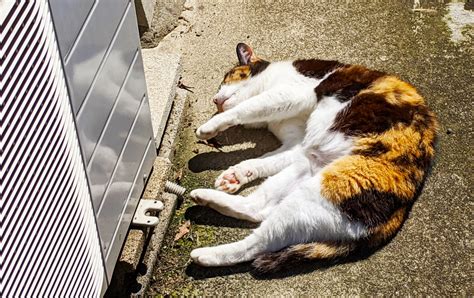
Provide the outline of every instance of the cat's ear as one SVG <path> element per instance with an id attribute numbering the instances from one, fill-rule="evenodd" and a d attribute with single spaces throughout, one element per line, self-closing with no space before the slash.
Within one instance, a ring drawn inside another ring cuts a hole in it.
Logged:
<path id="1" fill-rule="evenodd" d="M 239 43 L 236 48 L 236 50 L 238 58 L 240 65 L 247 65 L 258 60 L 258 59 L 251 48 L 247 45 L 243 43 Z"/>

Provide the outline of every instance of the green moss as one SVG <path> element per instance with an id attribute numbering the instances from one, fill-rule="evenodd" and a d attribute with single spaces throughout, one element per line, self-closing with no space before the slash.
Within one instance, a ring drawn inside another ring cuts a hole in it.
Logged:
<path id="1" fill-rule="evenodd" d="M 202 296 L 202 292 L 194 288 L 189 284 L 188 285 L 176 291 L 173 291 L 170 295 L 170 296 L 175 297 L 185 297 L 198 296 Z"/>
<path id="2" fill-rule="evenodd" d="M 176 210 L 164 241 L 150 287 L 149 294 L 160 297 L 167 296 L 179 297 L 186 296 L 198 296 L 202 293 L 193 288 L 193 283 L 189 283 L 189 278 L 185 272 L 187 266 L 190 262 L 189 254 L 194 248 L 215 243 L 216 239 L 216 227 L 200 226 L 191 223 L 190 232 L 179 240 L 174 241 L 175 235 L 181 225 L 186 221 L 185 214 L 186 210 L 194 204 L 187 195 Z M 188 162 L 195 154 L 192 150 L 195 145 L 195 140 L 194 131 L 189 127 L 183 129 L 178 138 L 179 142 L 177 146 L 173 164 L 172 176 L 176 175 L 176 173 L 182 173 L 179 183 L 189 191 L 196 188 L 210 187 L 215 176 L 211 173 L 193 173 L 188 168 Z M 173 181 L 174 177 L 170 177 Z"/>

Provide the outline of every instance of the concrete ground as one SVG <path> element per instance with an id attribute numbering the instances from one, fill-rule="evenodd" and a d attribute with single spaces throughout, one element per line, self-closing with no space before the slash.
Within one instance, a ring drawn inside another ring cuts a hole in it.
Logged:
<path id="1" fill-rule="evenodd" d="M 140 19 L 143 19 L 145 12 L 140 13 L 140 9 L 137 9 L 137 13 L 139 17 L 139 27 L 141 38 L 141 42 L 142 48 L 152 48 L 157 46 L 160 40 L 174 29 L 180 22 L 178 18 L 183 10 L 183 7 L 185 0 L 147 0 L 142 2 L 147 6 L 154 6 L 155 10 L 152 18 L 146 21 L 150 22 L 148 28 L 140 26 Z"/>
<path id="2" fill-rule="evenodd" d="M 436 161 L 424 189 L 401 232 L 387 245 L 367 258 L 344 263 L 303 266 L 291 269 L 284 274 L 263 279 L 252 276 L 247 264 L 226 268 L 201 268 L 190 263 L 189 252 L 196 247 L 226 243 L 240 239 L 249 233 L 252 225 L 229 219 L 205 208 L 197 207 L 186 198 L 178 207 L 158 259 L 148 294 L 229 296 L 240 295 L 272 296 L 301 295 L 453 295 L 470 296 L 474 293 L 472 285 L 472 237 L 473 133 L 472 129 L 473 109 L 473 12 L 463 10 L 462 3 L 432 5 L 426 1 L 342 1 L 335 2 L 325 1 L 227 1 L 199 0 L 194 7 L 195 23 L 179 37 L 182 49 L 183 84 L 194 88 L 189 97 L 190 104 L 179 140 L 174 167 L 174 178 L 190 190 L 199 187 L 210 187 L 220 171 L 244 159 L 257 156 L 277 147 L 278 143 L 266 130 L 246 130 L 242 128 L 232 128 L 216 138 L 224 147 L 217 149 L 197 142 L 193 131 L 213 115 L 215 108 L 210 99 L 217 89 L 226 70 L 236 63 L 235 46 L 238 42 L 248 42 L 259 55 L 270 60 L 312 57 L 362 64 L 396 74 L 417 87 L 437 114 L 441 124 Z M 191 219 L 191 232 L 178 241 L 173 240 L 180 224 Z"/>

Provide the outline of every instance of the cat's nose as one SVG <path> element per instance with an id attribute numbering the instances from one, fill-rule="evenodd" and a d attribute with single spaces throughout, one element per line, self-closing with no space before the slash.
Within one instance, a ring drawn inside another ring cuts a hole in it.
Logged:
<path id="1" fill-rule="evenodd" d="M 223 105 L 224 103 L 228 98 L 222 97 L 215 97 L 214 96 L 213 101 L 217 107 L 218 112 L 220 113 L 224 111 Z"/>
<path id="2" fill-rule="evenodd" d="M 225 97 L 215 97 L 214 96 L 213 101 L 216 105 L 221 105 L 229 98 Z"/>

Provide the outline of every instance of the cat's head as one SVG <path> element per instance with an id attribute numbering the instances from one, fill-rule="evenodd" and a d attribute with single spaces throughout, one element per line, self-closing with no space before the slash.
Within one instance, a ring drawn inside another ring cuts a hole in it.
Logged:
<path id="1" fill-rule="evenodd" d="M 217 93 L 213 98 L 213 102 L 217 105 L 218 112 L 222 112 L 237 104 L 234 97 L 231 104 L 229 103 L 225 104 L 238 90 L 244 87 L 251 79 L 264 70 L 269 64 L 269 62 L 257 57 L 252 49 L 247 45 L 243 43 L 239 43 L 236 48 L 237 56 L 240 63 L 226 73 Z"/>

